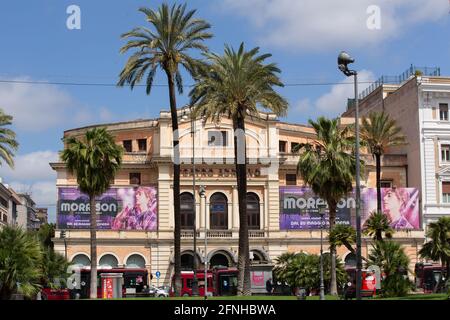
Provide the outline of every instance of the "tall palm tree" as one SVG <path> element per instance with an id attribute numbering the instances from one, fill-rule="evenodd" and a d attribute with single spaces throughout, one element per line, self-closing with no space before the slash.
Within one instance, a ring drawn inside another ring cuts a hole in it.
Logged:
<path id="1" fill-rule="evenodd" d="M 315 194 L 316 194 L 327 202 L 329 211 L 329 230 L 332 231 L 335 226 L 337 205 L 341 198 L 347 195 L 352 189 L 352 182 L 355 175 L 356 160 L 353 152 L 354 140 L 350 135 L 350 127 L 341 128 L 337 119 L 328 119 L 320 116 L 316 121 L 309 120 L 309 124 L 313 127 L 316 135 L 316 140 L 311 143 L 301 144 L 299 147 L 300 156 L 297 168 L 306 185 L 310 186 Z M 330 293 L 337 296 L 336 267 L 336 245 L 330 242 L 331 266 L 331 272 Z"/>
<path id="2" fill-rule="evenodd" d="M 39 283 L 42 275 L 42 270 L 40 267 L 42 259 L 42 251 L 38 238 L 16 226 L 4 226 L 0 231 L 0 300 L 5 300 L 10 299 L 13 294 L 18 293 L 22 294 L 27 297 L 31 297 L 38 292 L 40 287 Z"/>
<path id="3" fill-rule="evenodd" d="M 373 112 L 368 115 L 369 116 L 362 119 L 361 134 L 361 141 L 368 147 L 370 152 L 376 160 L 376 176 L 377 198 L 377 211 L 381 212 L 381 183 L 380 185 L 381 177 L 381 156 L 385 153 L 388 148 L 405 144 L 406 142 L 405 136 L 401 132 L 401 128 L 396 125 L 396 121 L 390 118 L 388 114 L 384 112 Z"/>
<path id="4" fill-rule="evenodd" d="M 207 59 L 206 66 L 199 69 L 196 85 L 191 92 L 191 104 L 195 105 L 194 117 L 199 114 L 214 121 L 219 120 L 221 116 L 226 115 L 232 119 L 234 132 L 234 147 L 238 194 L 239 214 L 238 295 L 250 295 L 250 272 L 248 226 L 246 204 L 247 182 L 245 127 L 245 120 L 247 116 L 258 115 L 258 105 L 279 115 L 284 115 L 288 106 L 287 101 L 272 88 L 278 86 L 283 86 L 278 76 L 280 71 L 274 63 L 264 63 L 270 54 L 259 54 L 259 47 L 246 52 L 243 42 L 237 51 L 226 44 L 223 55 L 211 53 L 204 54 Z"/>
<path id="5" fill-rule="evenodd" d="M 13 117 L 4 113 L 5 112 L 0 108 L 0 166 L 3 160 L 7 164 L 12 168 L 14 167 L 14 161 L 13 159 L 15 152 L 18 148 L 18 143 L 16 140 L 16 135 L 14 131 L 6 127 L 12 124 Z"/>
<path id="6" fill-rule="evenodd" d="M 368 218 L 365 223 L 363 227 L 364 233 L 370 236 L 377 241 L 383 241 L 383 233 L 387 239 L 391 239 L 395 230 L 390 226 L 391 222 L 388 216 L 379 211 L 373 211 Z"/>
<path id="7" fill-rule="evenodd" d="M 175 296 L 179 295 L 181 291 L 181 280 L 180 276 L 181 268 L 181 224 L 180 201 L 180 169 L 178 143 L 178 124 L 175 86 L 179 94 L 183 93 L 182 77 L 180 71 L 180 66 L 184 68 L 190 75 L 194 74 L 200 62 L 191 56 L 190 52 L 194 50 L 207 51 L 207 47 L 203 44 L 204 40 L 211 38 L 212 34 L 207 32 L 211 25 L 202 20 L 194 17 L 196 10 L 186 11 L 186 5 L 173 5 L 170 9 L 167 4 L 162 4 L 157 11 L 147 8 L 142 8 L 138 10 L 144 14 L 152 29 L 145 27 L 138 27 L 122 35 L 122 39 L 129 39 L 126 45 L 121 48 L 120 52 L 125 53 L 131 50 L 135 50 L 134 54 L 130 57 L 120 75 L 118 85 L 123 86 L 128 83 L 132 89 L 145 78 L 146 93 L 150 94 L 158 66 L 166 74 L 169 88 L 170 109 L 173 135 L 173 154 L 174 152 L 173 177 L 174 218 L 175 226 L 174 230 Z"/>
<path id="8" fill-rule="evenodd" d="M 345 246 L 352 254 L 356 255 L 355 249 L 353 246 L 356 241 L 356 230 L 350 225 L 339 224 L 334 226 L 334 227 L 329 233 L 328 238 L 329 242 L 333 244 L 336 247 Z M 366 261 L 366 257 L 361 257 L 362 259 Z"/>
<path id="9" fill-rule="evenodd" d="M 90 242 L 91 264 L 90 295 L 91 300 L 97 298 L 97 247 L 96 232 L 97 226 L 96 203 L 95 198 L 103 194 L 109 187 L 122 163 L 123 148 L 114 142 L 114 137 L 107 132 L 105 128 L 94 128 L 86 132 L 85 136 L 80 139 L 73 137 L 65 138 L 66 149 L 60 153 L 61 158 L 66 164 L 68 170 L 71 174 L 75 174 L 80 191 L 88 195 L 90 203 Z"/>
<path id="10" fill-rule="evenodd" d="M 440 261 L 444 272 L 444 268 L 446 268 L 447 280 L 450 274 L 450 217 L 440 217 L 437 222 L 433 222 L 428 225 L 428 229 L 426 235 L 430 240 L 424 244 L 419 253 L 423 258 L 430 259 L 434 261 Z"/>

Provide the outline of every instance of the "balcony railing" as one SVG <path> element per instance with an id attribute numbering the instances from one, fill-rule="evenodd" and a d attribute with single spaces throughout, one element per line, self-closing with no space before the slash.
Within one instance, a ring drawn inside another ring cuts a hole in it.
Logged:
<path id="1" fill-rule="evenodd" d="M 230 238 L 233 236 L 233 232 L 228 230 L 219 230 L 215 231 L 214 230 L 210 231 L 207 231 L 207 237 L 210 238 Z"/>

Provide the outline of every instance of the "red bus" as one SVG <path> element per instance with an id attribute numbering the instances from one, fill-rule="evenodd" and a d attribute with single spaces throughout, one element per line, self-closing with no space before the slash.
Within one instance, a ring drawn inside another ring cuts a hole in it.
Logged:
<path id="1" fill-rule="evenodd" d="M 445 277 L 446 270 L 439 264 L 427 263 L 416 263 L 415 268 L 415 282 L 417 288 L 423 289 L 424 293 L 435 293 L 441 291 L 443 288 L 443 280 Z"/>
<path id="2" fill-rule="evenodd" d="M 376 279 L 375 275 L 369 270 L 361 270 L 362 283 L 361 290 L 361 297 L 373 297 L 376 293 Z M 347 268 L 346 270 L 349 280 L 348 282 L 352 284 L 346 287 L 344 294 L 346 298 L 356 298 L 356 268 Z"/>
<path id="3" fill-rule="evenodd" d="M 217 267 L 207 271 L 207 283 L 208 287 L 207 289 L 208 295 L 219 296 L 237 295 L 237 280 L 238 270 L 235 268 Z M 193 271 L 181 271 L 181 296 L 192 296 Z M 204 270 L 198 270 L 197 274 L 199 293 L 200 297 L 205 295 L 204 276 Z M 170 296 L 174 296 L 174 275 L 172 278 L 172 283 L 170 291 Z"/>
<path id="4" fill-rule="evenodd" d="M 100 273 L 121 273 L 123 277 L 122 296 L 124 297 L 137 296 L 143 292 L 144 286 L 148 286 L 148 273 L 147 269 L 139 268 L 99 268 L 97 271 L 97 298 L 102 298 Z M 81 289 L 70 290 L 72 298 L 78 293 L 80 299 L 88 299 L 90 295 L 90 267 L 86 267 L 81 269 L 81 279 L 80 286 L 81 284 Z"/>

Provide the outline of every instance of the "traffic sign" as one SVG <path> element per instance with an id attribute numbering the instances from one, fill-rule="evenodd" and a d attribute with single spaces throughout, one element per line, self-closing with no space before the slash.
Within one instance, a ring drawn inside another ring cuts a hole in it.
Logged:
<path id="1" fill-rule="evenodd" d="M 156 271 L 156 273 L 155 274 L 158 279 L 159 279 L 161 274 L 160 271 Z"/>

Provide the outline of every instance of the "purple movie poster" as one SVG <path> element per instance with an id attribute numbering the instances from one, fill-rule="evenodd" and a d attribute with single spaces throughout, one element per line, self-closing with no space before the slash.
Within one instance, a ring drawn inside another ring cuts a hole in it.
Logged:
<path id="1" fill-rule="evenodd" d="M 155 187 L 144 186 L 146 187 L 124 188 L 113 188 L 108 190 L 100 196 L 96 198 L 97 224 L 97 229 L 112 230 L 138 230 L 155 231 L 157 228 L 157 192 Z M 62 187 L 58 189 L 58 202 L 57 215 L 58 227 L 61 229 L 89 229 L 90 225 L 90 210 L 89 197 L 81 192 L 75 187 Z"/>

